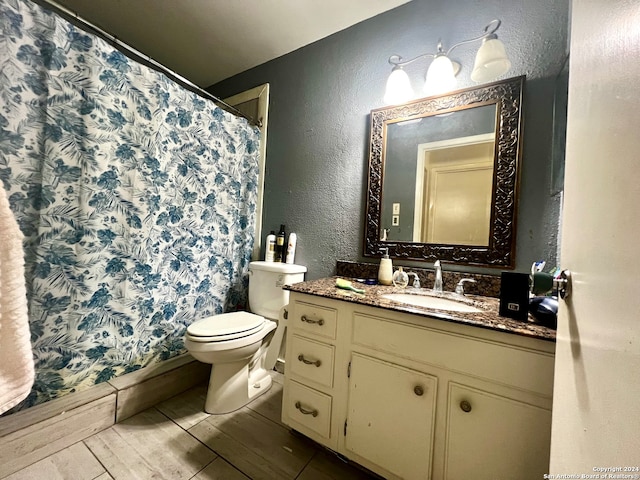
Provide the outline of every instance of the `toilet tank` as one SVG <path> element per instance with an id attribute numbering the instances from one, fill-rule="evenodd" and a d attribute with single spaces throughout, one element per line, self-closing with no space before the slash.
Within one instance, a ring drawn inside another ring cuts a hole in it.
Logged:
<path id="1" fill-rule="evenodd" d="M 308 270 L 305 266 L 275 262 L 256 261 L 249 264 L 249 305 L 251 312 L 273 320 L 278 319 L 281 308 L 288 304 L 289 298 L 289 291 L 283 290 L 282 285 L 297 283 L 304 280 L 304 273 Z"/>

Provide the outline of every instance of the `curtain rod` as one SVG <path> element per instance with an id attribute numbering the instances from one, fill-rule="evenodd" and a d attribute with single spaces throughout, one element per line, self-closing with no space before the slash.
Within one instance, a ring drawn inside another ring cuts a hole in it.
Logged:
<path id="1" fill-rule="evenodd" d="M 172 70 L 112 35 L 79 15 L 53 0 L 33 0 L 34 2 L 52 9 L 65 18 L 73 23 L 77 22 L 82 26 L 106 41 L 119 50 L 125 50 L 126 54 L 136 60 L 158 71 L 167 75 L 173 80 L 194 93 L 214 102 L 219 107 L 237 116 L 240 116 L 246 119 L 253 125 L 262 127 L 262 122 L 242 112 L 188 80 Z"/>

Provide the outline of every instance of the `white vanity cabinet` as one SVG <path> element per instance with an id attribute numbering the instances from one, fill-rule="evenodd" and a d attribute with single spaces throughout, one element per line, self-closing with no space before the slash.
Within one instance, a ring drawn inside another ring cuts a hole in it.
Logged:
<path id="1" fill-rule="evenodd" d="M 450 480 L 475 479 L 539 479 L 548 471 L 554 355 L 555 343 L 547 341 L 337 300 L 291 292 L 287 339 L 283 417 L 285 424 L 386 478 Z M 320 372 L 323 365 L 332 366 L 331 374 Z M 306 363 L 321 361 L 319 367 Z M 311 323 L 322 318 L 322 325 Z"/>

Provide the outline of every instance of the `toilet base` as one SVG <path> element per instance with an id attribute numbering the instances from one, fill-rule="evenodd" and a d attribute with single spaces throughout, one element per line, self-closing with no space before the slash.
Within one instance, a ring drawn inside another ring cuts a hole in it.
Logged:
<path id="1" fill-rule="evenodd" d="M 212 365 L 208 391 L 205 404 L 205 412 L 212 414 L 223 414 L 232 412 L 241 408 L 269 390 L 272 384 L 272 379 L 269 373 L 263 368 L 258 367 L 251 372 L 246 360 L 245 361 Z"/>

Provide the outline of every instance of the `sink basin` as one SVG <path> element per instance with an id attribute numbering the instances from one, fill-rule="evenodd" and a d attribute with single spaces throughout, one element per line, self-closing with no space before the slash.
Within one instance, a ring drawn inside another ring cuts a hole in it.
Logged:
<path id="1" fill-rule="evenodd" d="M 444 298 L 422 295 L 402 294 L 387 294 L 382 296 L 382 298 L 409 305 L 441 310 L 472 313 L 470 312 L 479 312 L 483 311 L 471 305 Z"/>

